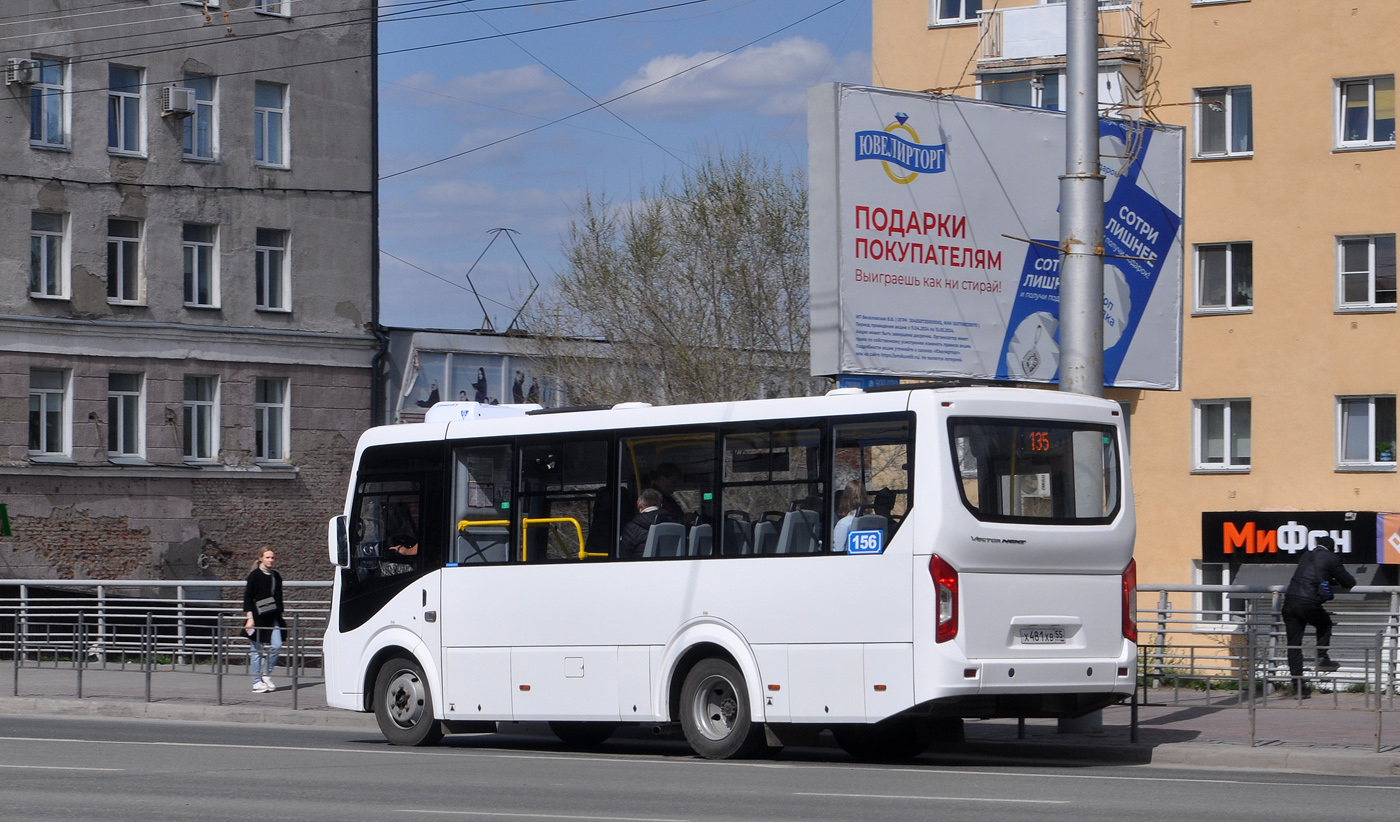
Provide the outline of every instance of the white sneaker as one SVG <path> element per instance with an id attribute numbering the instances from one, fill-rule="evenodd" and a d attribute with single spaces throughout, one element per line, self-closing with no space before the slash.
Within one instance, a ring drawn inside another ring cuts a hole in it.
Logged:
<path id="1" fill-rule="evenodd" d="M 253 683 L 252 690 L 255 693 L 264 693 L 270 690 L 266 683 L 261 678 Z"/>
<path id="2" fill-rule="evenodd" d="M 262 684 L 265 686 L 265 690 L 270 692 L 275 691 L 277 687 L 271 677 L 267 676 L 263 676 L 261 679 Z"/>

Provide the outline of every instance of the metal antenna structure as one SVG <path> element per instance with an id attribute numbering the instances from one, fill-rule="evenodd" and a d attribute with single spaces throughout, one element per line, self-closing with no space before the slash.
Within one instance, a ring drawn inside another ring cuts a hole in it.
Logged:
<path id="1" fill-rule="evenodd" d="M 482 326 L 477 330 L 492 332 L 497 331 L 481 296 L 471 277 L 473 271 L 499 237 L 504 233 L 532 279 L 532 289 L 516 313 L 505 333 L 516 329 L 516 325 L 528 304 L 538 290 L 539 283 L 523 254 L 511 235 L 520 233 L 513 229 L 499 227 L 489 230 L 492 238 L 470 267 L 465 276 L 469 287 L 483 313 Z"/>

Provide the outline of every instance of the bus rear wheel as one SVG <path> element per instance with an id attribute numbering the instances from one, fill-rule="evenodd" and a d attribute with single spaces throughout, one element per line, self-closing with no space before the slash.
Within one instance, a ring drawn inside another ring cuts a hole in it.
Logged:
<path id="1" fill-rule="evenodd" d="M 727 661 L 712 658 L 703 660 L 694 666 L 686 676 L 681 691 L 679 718 L 686 740 L 697 754 L 708 759 L 746 758 L 755 754 L 763 742 L 762 728 L 752 718 L 746 684 L 741 673 Z"/>
<path id="2" fill-rule="evenodd" d="M 589 747 L 601 744 L 609 739 L 617 728 L 617 724 L 606 722 L 550 722 L 549 726 L 551 730 L 560 740 L 569 745 L 581 747 Z"/>
<path id="3" fill-rule="evenodd" d="M 414 660 L 403 657 L 393 657 L 380 669 L 375 686 L 375 715 L 382 733 L 391 744 L 406 746 L 424 746 L 436 744 L 442 737 L 441 723 L 434 718 L 430 690 L 421 668 Z"/>

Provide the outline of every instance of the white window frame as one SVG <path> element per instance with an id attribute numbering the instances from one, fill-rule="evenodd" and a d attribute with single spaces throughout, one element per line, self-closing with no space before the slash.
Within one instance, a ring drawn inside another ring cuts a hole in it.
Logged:
<path id="1" fill-rule="evenodd" d="M 1248 398 L 1236 398 L 1194 400 L 1192 404 L 1193 422 L 1192 426 L 1193 472 L 1212 473 L 1247 473 L 1251 470 L 1252 458 L 1252 401 Z M 1221 414 L 1221 440 L 1222 452 L 1220 461 L 1208 460 L 1204 451 L 1206 443 L 1205 432 L 1205 418 L 1210 409 L 1219 409 Z M 1241 409 L 1248 411 L 1250 429 L 1245 438 L 1248 453 L 1243 462 L 1237 462 L 1232 449 L 1239 424 L 1234 418 Z"/>
<path id="2" fill-rule="evenodd" d="M 1354 395 L 1336 397 L 1336 459 L 1338 471 L 1370 471 L 1393 472 L 1397 470 L 1395 432 L 1396 422 L 1395 418 L 1396 397 L 1392 394 Z M 1365 403 L 1367 408 L 1364 434 L 1366 439 L 1365 450 L 1366 458 L 1347 457 L 1347 439 L 1353 425 L 1348 407 L 1355 403 Z M 1391 437 L 1388 441 L 1390 460 L 1383 460 L 1378 452 L 1377 431 L 1377 400 L 1389 406 L 1392 418 L 1389 423 Z"/>
<path id="3" fill-rule="evenodd" d="M 30 243 L 30 297 L 37 299 L 68 299 L 69 289 L 69 272 L 66 264 L 69 254 L 68 229 L 69 225 L 68 215 L 54 212 L 32 211 L 31 216 Z M 35 215 L 58 217 L 61 226 L 57 231 L 47 228 L 35 228 L 33 222 Z"/>
<path id="4" fill-rule="evenodd" d="M 255 445 L 255 459 L 268 462 L 286 462 L 289 458 L 289 434 L 290 387 L 287 378 L 256 378 L 254 383 Z M 277 386 L 281 398 L 276 400 L 264 399 L 264 387 Z M 275 439 L 271 441 L 267 434 L 270 430 L 275 432 Z"/>
<path id="5" fill-rule="evenodd" d="M 220 451 L 220 379 L 213 375 L 185 375 L 182 406 L 182 447 L 185 461 L 202 463 L 218 461 Z M 193 385 L 196 395 L 200 384 L 208 385 L 210 398 L 189 397 Z"/>
<path id="6" fill-rule="evenodd" d="M 30 146 L 36 148 L 54 150 L 69 150 L 70 116 L 69 95 L 68 91 L 69 71 L 68 63 L 62 59 L 35 55 L 33 59 L 39 80 L 29 87 L 30 129 Z M 47 66 L 56 66 L 59 73 L 58 81 L 44 81 L 43 76 Z M 54 105 L 59 106 L 55 124 L 52 109 Z"/>
<path id="7" fill-rule="evenodd" d="M 139 220 L 123 217 L 108 217 L 107 253 L 108 303 L 120 305 L 144 305 L 144 262 L 142 254 L 144 224 Z M 135 237 L 112 234 L 112 221 L 119 221 L 133 224 L 136 229 Z M 134 296 L 124 296 L 130 292 Z"/>
<path id="8" fill-rule="evenodd" d="M 290 296 L 288 248 L 289 232 L 279 229 L 257 228 L 255 237 L 255 305 L 258 310 L 265 311 L 290 312 Z M 264 242 L 270 238 L 262 236 L 265 231 L 277 235 L 279 246 Z"/>
<path id="9" fill-rule="evenodd" d="M 217 162 L 219 157 L 219 142 L 218 105 L 219 85 L 217 77 L 200 75 L 186 75 L 182 83 L 183 87 L 196 89 L 195 112 L 184 119 L 182 145 L 183 157 L 186 161 L 199 162 Z M 197 80 L 206 80 L 210 83 L 209 99 L 198 99 L 198 88 L 190 83 Z M 198 143 L 198 136 L 201 127 L 207 128 L 209 136 L 209 149 L 207 154 L 201 152 Z"/>
<path id="10" fill-rule="evenodd" d="M 1194 249 L 1195 267 L 1195 312 L 1199 314 L 1226 314 L 1251 313 L 1253 309 L 1253 265 L 1252 242 L 1248 241 L 1221 243 L 1205 243 L 1197 244 Z M 1220 305 L 1204 303 L 1203 296 L 1206 292 L 1205 283 L 1205 271 L 1202 259 L 1203 253 L 1223 248 L 1225 263 L 1225 303 Z M 1235 296 L 1236 265 L 1239 252 L 1245 248 L 1249 249 L 1250 269 L 1249 303 L 1238 305 L 1233 304 Z"/>
<path id="11" fill-rule="evenodd" d="M 32 428 L 36 399 L 39 404 L 39 440 L 37 449 L 33 440 L 28 440 L 28 454 L 31 459 L 63 459 L 71 455 L 71 372 L 63 369 L 37 368 L 30 370 L 29 401 L 29 423 Z M 37 374 L 59 375 L 59 387 L 35 387 L 34 381 Z M 51 431 L 48 422 L 48 416 L 54 409 L 59 412 L 58 432 Z M 52 438 L 56 435 L 60 440 L 57 448 L 52 447 Z"/>
<path id="12" fill-rule="evenodd" d="M 1397 238 L 1395 234 L 1340 235 L 1336 239 L 1336 311 L 1341 312 L 1396 311 L 1397 306 L 1396 300 L 1377 301 L 1377 283 L 1378 267 L 1377 240 L 1388 240 L 1394 253 Z M 1368 258 L 1366 270 L 1347 271 L 1346 266 L 1345 248 L 1348 243 L 1367 242 Z M 1347 301 L 1346 296 L 1346 279 L 1348 274 L 1364 274 L 1367 278 L 1367 298 L 1361 301 Z M 1400 273 L 1392 270 L 1392 275 Z"/>
<path id="13" fill-rule="evenodd" d="M 289 87 L 284 84 L 256 81 L 254 92 L 254 162 L 260 167 L 287 169 L 290 164 L 288 116 Z M 274 87 L 278 90 L 280 97 L 280 105 L 275 107 L 256 104 L 258 86 Z M 280 156 L 273 158 L 268 158 L 269 148 L 275 135 Z"/>
<path id="14" fill-rule="evenodd" d="M 143 104 L 144 96 L 144 69 L 116 64 L 109 64 L 108 98 L 108 152 L 115 155 L 130 156 L 144 156 L 146 135 L 145 109 Z M 110 74 L 112 68 L 128 69 L 137 73 L 136 91 L 112 88 Z M 136 127 L 135 146 L 125 144 L 126 131 L 125 127 L 128 117 L 134 118 Z M 114 116 L 117 127 L 115 133 L 117 145 L 112 145 Z"/>
<path id="15" fill-rule="evenodd" d="M 1394 113 L 1394 75 L 1378 75 L 1371 77 L 1343 78 L 1334 81 L 1334 97 L 1335 149 L 1340 150 L 1348 150 L 1382 148 L 1394 148 L 1396 144 L 1393 122 L 1389 137 L 1378 137 L 1374 132 L 1376 125 L 1376 81 L 1388 81 L 1391 87 L 1392 107 L 1392 120 Z M 1367 109 L 1368 115 L 1367 136 L 1360 139 L 1347 139 L 1346 132 L 1347 94 L 1350 86 L 1365 84 L 1367 92 Z"/>
<path id="16" fill-rule="evenodd" d="M 291 4 L 290 0 L 254 0 L 253 5 L 253 9 L 255 13 L 271 16 L 286 17 L 291 17 L 290 8 Z"/>
<path id="17" fill-rule="evenodd" d="M 1235 600 L 1229 592 L 1196 592 L 1193 596 L 1193 607 L 1198 625 L 1206 630 L 1231 630 L 1243 620 L 1246 605 L 1244 600 Z M 1192 563 L 1192 585 L 1232 585 L 1232 574 L 1228 563 L 1210 563 L 1196 558 Z M 1218 596 L 1218 601 L 1210 601 Z"/>
<path id="18" fill-rule="evenodd" d="M 219 286 L 219 226 L 197 223 L 185 223 L 182 229 L 182 242 L 184 274 L 183 281 L 186 307 L 216 309 L 220 307 Z M 183 230 L 195 226 L 211 229 L 213 239 L 209 241 L 184 239 Z M 199 302 L 199 285 L 206 277 L 209 302 Z"/>
<path id="19" fill-rule="evenodd" d="M 108 374 L 108 456 L 114 459 L 144 459 L 146 415 L 144 398 L 146 382 L 144 374 L 127 372 L 113 372 Z M 136 390 L 112 387 L 112 378 L 118 376 L 136 377 Z M 130 416 L 135 416 L 134 443 L 127 443 L 125 433 Z M 111 448 L 115 437 L 117 449 Z"/>
<path id="20" fill-rule="evenodd" d="M 1207 159 L 1253 157 L 1252 85 L 1238 86 L 1201 88 L 1195 90 L 1194 147 L 1196 158 Z M 1223 118 L 1225 147 L 1223 151 L 1208 151 L 1203 145 L 1205 133 L 1205 119 L 1216 112 L 1206 98 L 1214 95 L 1221 96 L 1219 115 Z M 1248 126 L 1248 149 L 1234 149 L 1238 135 L 1235 126 L 1235 111 L 1241 104 L 1238 98 L 1249 95 L 1250 119 Z"/>
<path id="21" fill-rule="evenodd" d="M 948 26 L 973 25 L 978 24 L 979 16 L 978 12 L 986 4 L 986 0 L 955 0 L 958 4 L 959 12 L 958 16 L 944 16 L 943 8 L 944 0 L 929 0 L 929 27 Z M 969 17 L 968 6 L 970 1 L 978 3 L 978 10 L 973 10 Z"/>

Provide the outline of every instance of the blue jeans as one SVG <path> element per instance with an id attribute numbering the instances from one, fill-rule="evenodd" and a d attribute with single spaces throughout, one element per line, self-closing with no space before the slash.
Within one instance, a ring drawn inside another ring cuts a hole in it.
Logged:
<path id="1" fill-rule="evenodd" d="M 255 682 L 264 676 L 271 676 L 276 666 L 283 640 L 281 627 L 255 629 L 250 641 L 252 649 L 250 664 L 252 677 Z M 270 631 L 270 642 L 266 641 Z"/>

